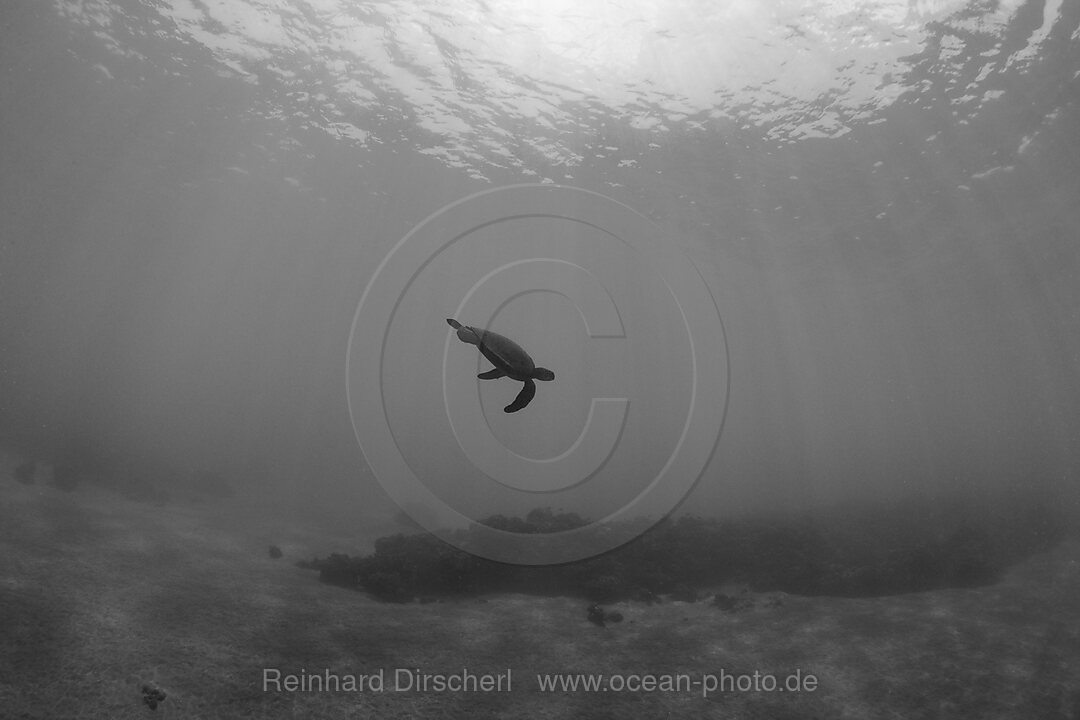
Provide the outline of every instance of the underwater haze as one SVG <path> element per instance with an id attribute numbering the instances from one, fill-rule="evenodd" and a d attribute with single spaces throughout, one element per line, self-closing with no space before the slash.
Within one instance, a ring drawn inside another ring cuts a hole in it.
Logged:
<path id="1" fill-rule="evenodd" d="M 1080 717 L 1080 621 L 1072 599 L 1080 584 L 1080 4 L 1074 0 L 390 0 L 3 0 L 0 32 L 0 717 L 639 717 Z M 720 672 L 815 675 L 815 689 L 708 691 Z M 475 375 L 525 361 L 551 370 L 525 408 L 505 413 L 529 377 Z M 368 676 L 366 691 L 267 686 L 273 676 Z M 540 676 L 567 671 L 603 674 L 606 692 L 545 688 Z M 501 685 L 490 692 L 421 687 L 425 674 L 467 684 L 463 671 Z M 512 339 L 486 348 L 462 341 L 447 318 Z M 683 675 L 691 689 L 643 690 L 640 677 Z"/>

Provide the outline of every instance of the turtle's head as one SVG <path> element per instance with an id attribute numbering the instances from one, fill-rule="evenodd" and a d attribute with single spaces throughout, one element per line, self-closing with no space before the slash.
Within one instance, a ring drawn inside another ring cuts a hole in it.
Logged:
<path id="1" fill-rule="evenodd" d="M 554 373 L 546 368 L 538 367 L 533 370 L 533 379 L 541 381 L 553 381 L 555 377 Z"/>
<path id="2" fill-rule="evenodd" d="M 457 320 L 447 318 L 447 323 L 457 331 L 457 335 L 460 340 L 468 344 L 479 345 L 481 339 L 473 327 L 461 325 Z"/>

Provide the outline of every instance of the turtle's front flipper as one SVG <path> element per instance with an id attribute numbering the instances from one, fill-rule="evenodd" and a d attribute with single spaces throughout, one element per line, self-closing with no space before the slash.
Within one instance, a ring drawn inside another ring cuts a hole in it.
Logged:
<path id="1" fill-rule="evenodd" d="M 531 379 L 524 380 L 524 386 L 512 404 L 504 408 L 504 412 L 509 413 L 513 413 L 526 407 L 531 401 L 535 395 L 536 391 L 535 382 Z"/>
<path id="2" fill-rule="evenodd" d="M 494 369 L 478 374 L 477 378 L 486 380 L 500 378 L 505 376 L 505 372 L 497 368 L 492 368 Z"/>

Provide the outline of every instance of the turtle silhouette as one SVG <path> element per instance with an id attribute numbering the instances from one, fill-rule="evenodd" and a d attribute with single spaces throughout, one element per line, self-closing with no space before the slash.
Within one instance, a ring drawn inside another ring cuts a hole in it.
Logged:
<path id="1" fill-rule="evenodd" d="M 476 345 L 483 356 L 494 365 L 494 369 L 478 374 L 478 378 L 486 380 L 499 378 L 505 376 L 524 383 L 523 388 L 512 403 L 504 408 L 504 412 L 513 413 L 522 409 L 530 403 L 536 392 L 535 380 L 552 381 L 555 376 L 551 370 L 541 367 L 536 367 L 533 360 L 523 348 L 512 340 L 494 332 L 469 326 L 464 326 L 454 319 L 447 319 L 447 323 L 456 330 L 459 339 L 468 344 Z"/>

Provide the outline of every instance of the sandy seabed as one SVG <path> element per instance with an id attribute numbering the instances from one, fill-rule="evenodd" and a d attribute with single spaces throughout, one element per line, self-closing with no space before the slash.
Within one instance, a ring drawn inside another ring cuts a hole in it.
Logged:
<path id="1" fill-rule="evenodd" d="M 238 522 L 227 507 L 140 504 L 94 488 L 72 493 L 11 483 L 0 488 L 0 718 L 573 718 L 900 718 L 1080 719 L 1080 541 L 1072 539 L 1013 568 L 994 586 L 868 599 L 782 597 L 782 603 L 728 615 L 709 603 L 617 604 L 625 621 L 600 628 L 587 622 L 583 600 L 514 595 L 425 604 L 383 604 L 358 593 L 321 584 L 292 561 L 327 551 L 316 531 L 262 528 Z M 597 683 L 596 689 L 544 690 L 540 677 L 561 675 Z M 144 685 L 166 694 L 155 711 L 144 702 Z M 267 556 L 268 543 L 280 543 L 287 557 L 276 561 Z"/>

